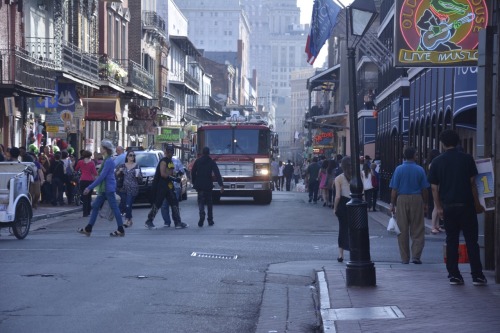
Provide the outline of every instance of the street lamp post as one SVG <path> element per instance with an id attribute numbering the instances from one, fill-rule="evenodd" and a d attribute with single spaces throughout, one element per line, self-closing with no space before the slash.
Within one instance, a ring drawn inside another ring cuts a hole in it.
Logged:
<path id="1" fill-rule="evenodd" d="M 349 31 L 346 31 L 347 57 L 348 63 L 349 93 L 350 147 L 351 145 L 351 171 L 352 177 L 350 183 L 351 199 L 347 204 L 349 223 L 350 259 L 346 264 L 346 286 L 376 286 L 376 280 L 375 268 L 370 256 L 369 230 L 368 225 L 367 203 L 363 199 L 363 186 L 360 173 L 359 155 L 360 155 L 356 82 L 356 65 L 355 61 L 356 47 L 377 16 L 375 5 L 373 0 L 355 0 L 347 9 L 346 19 L 350 20 L 346 26 L 346 30 L 350 29 L 351 34 L 354 38 L 350 46 L 348 41 Z"/>

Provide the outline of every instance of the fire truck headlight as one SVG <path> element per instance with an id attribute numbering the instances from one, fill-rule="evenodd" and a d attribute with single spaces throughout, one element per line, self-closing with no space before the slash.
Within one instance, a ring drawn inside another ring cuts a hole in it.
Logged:
<path id="1" fill-rule="evenodd" d="M 264 164 L 256 164 L 255 167 L 255 175 L 258 176 L 265 176 L 269 175 L 269 170 L 268 165 Z"/>

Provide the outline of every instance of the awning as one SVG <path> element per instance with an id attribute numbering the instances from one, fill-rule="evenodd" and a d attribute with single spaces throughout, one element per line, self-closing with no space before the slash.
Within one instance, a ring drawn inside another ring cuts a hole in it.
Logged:
<path id="1" fill-rule="evenodd" d="M 115 98 L 82 98 L 83 106 L 85 109 L 85 120 L 90 121 L 121 121 L 121 111 L 120 106 L 119 99 Z"/>

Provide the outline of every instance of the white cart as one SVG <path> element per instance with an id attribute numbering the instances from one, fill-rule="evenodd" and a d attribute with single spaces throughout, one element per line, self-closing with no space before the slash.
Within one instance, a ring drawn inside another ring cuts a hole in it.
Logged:
<path id="1" fill-rule="evenodd" d="M 33 178 L 34 170 L 34 163 L 5 162 L 0 162 L 0 228 L 11 228 L 12 232 L 17 239 L 23 239 L 28 235 L 33 214 L 31 203 L 31 197 L 29 191 L 30 184 Z"/>

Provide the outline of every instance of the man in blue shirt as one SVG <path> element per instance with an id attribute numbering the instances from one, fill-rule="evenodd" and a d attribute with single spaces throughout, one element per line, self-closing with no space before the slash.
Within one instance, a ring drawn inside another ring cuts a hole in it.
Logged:
<path id="1" fill-rule="evenodd" d="M 409 239 L 411 238 L 411 255 L 413 264 L 422 264 L 420 260 L 424 245 L 425 230 L 424 215 L 427 210 L 428 195 L 427 190 L 429 184 L 424 169 L 415 163 L 416 149 L 409 147 L 404 150 L 404 162 L 396 168 L 391 180 L 389 187 L 392 189 L 391 194 L 391 213 L 396 212 L 396 220 L 401 233 L 398 236 L 398 242 L 402 264 L 408 264 L 410 260 L 410 250 Z"/>

